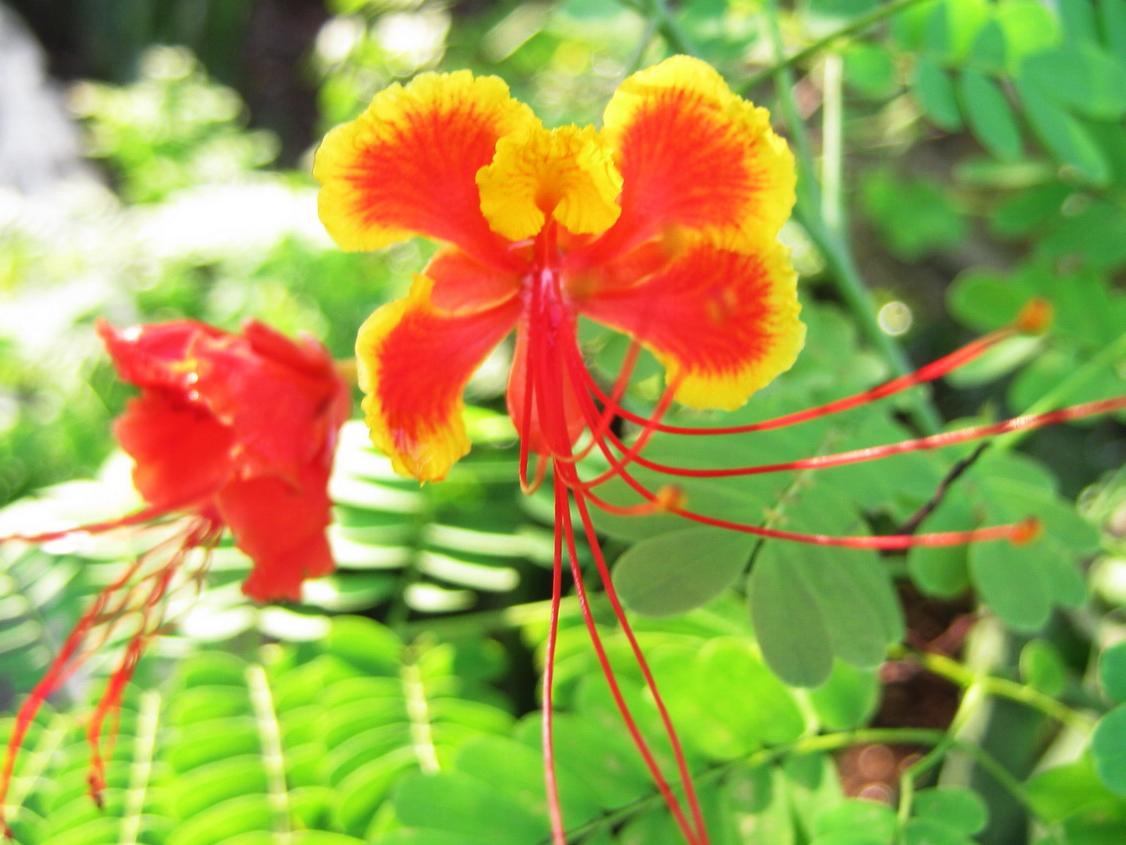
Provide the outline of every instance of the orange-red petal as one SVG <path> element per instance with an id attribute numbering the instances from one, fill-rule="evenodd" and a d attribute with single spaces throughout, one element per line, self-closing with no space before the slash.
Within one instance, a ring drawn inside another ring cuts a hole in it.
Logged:
<path id="1" fill-rule="evenodd" d="M 454 249 L 446 249 L 433 257 L 422 274 L 434 283 L 430 293 L 431 304 L 438 310 L 449 313 L 462 313 L 480 310 L 494 306 L 516 294 L 520 283 L 519 275 L 478 261 L 464 252 Z"/>
<path id="2" fill-rule="evenodd" d="M 231 454 L 234 438 L 230 428 L 222 424 L 203 408 L 180 401 L 162 392 L 150 391 L 129 402 L 124 412 L 114 423 L 114 435 L 122 447 L 135 461 L 133 475 L 134 485 L 148 503 L 157 508 L 182 508 L 207 499 L 226 481 L 234 466 Z"/>
<path id="3" fill-rule="evenodd" d="M 684 56 L 676 56 L 630 76 L 620 86 L 605 109 L 603 134 L 614 148 L 623 183 L 621 218 L 605 237 L 597 260 L 604 259 L 612 249 L 627 249 L 669 228 L 683 227 L 729 238 L 748 237 L 755 243 L 775 236 L 792 209 L 796 178 L 793 158 L 785 142 L 772 131 L 768 112 L 732 93 L 718 72 L 704 62 Z"/>
<path id="4" fill-rule="evenodd" d="M 330 574 L 335 566 L 325 532 L 331 518 L 331 505 L 326 492 L 328 468 L 309 467 L 295 483 L 275 477 L 257 477 L 245 480 L 234 480 L 219 491 L 216 501 L 221 517 L 233 533 L 236 543 L 254 562 L 251 573 L 243 584 L 243 592 L 257 601 L 285 599 L 298 600 L 303 579 Z"/>
<path id="5" fill-rule="evenodd" d="M 365 321 L 358 335 L 356 349 L 360 385 L 365 394 L 363 406 L 374 445 L 389 455 L 396 471 L 426 481 L 441 480 L 452 465 L 470 449 L 462 417 L 461 394 L 467 381 L 491 349 L 512 329 L 521 308 L 516 294 L 491 307 L 462 314 L 437 310 L 430 299 L 432 280 L 418 275 L 407 298 L 380 307 Z"/>
<path id="6" fill-rule="evenodd" d="M 405 86 L 395 84 L 379 92 L 362 116 L 329 132 L 315 155 L 314 174 L 320 183 L 319 209 L 322 222 L 340 246 L 350 250 L 374 250 L 418 234 L 453 243 L 487 261 L 506 262 L 505 243 L 492 232 L 481 211 L 475 178 L 477 171 L 492 160 L 498 138 L 537 122 L 530 109 L 512 98 L 504 81 L 493 76 L 475 77 L 466 70 L 448 74 L 424 73 Z"/>
<path id="7" fill-rule="evenodd" d="M 710 241 L 700 241 L 664 268 L 631 288 L 587 288 L 577 303 L 582 314 L 635 336 L 666 366 L 668 382 L 678 384 L 676 400 L 692 407 L 733 409 L 792 365 L 804 342 L 804 325 L 800 322 L 795 275 L 784 247 L 770 240 L 754 248 L 736 249 Z"/>

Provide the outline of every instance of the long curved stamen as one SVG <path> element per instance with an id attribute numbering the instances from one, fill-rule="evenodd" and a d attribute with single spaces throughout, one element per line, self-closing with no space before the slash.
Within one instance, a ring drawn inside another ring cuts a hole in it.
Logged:
<path id="1" fill-rule="evenodd" d="M 670 811 L 689 845 L 701 845 L 684 815 L 679 802 L 665 779 L 653 754 L 634 719 L 618 684 L 616 676 L 605 650 L 589 605 L 577 552 L 576 544 L 569 507 L 563 507 L 561 513 L 568 556 L 582 615 L 598 661 L 622 719 Z"/>
<path id="2" fill-rule="evenodd" d="M 217 536 L 217 525 L 205 517 L 188 526 L 185 532 L 166 539 L 136 557 L 120 576 L 103 589 L 73 627 L 52 663 L 21 706 L 9 739 L 0 776 L 0 832 L 4 832 L 3 807 L 11 782 L 17 757 L 30 726 L 44 702 L 64 685 L 95 651 L 110 638 L 125 615 L 135 612 L 141 617 L 136 631 L 130 638 L 120 661 L 112 674 L 87 730 L 87 740 L 91 750 L 91 769 L 88 781 L 93 799 L 100 805 L 105 782 L 106 755 L 101 752 L 101 735 L 106 716 L 114 715 L 115 721 L 108 745 L 112 746 L 117 730 L 117 718 L 124 691 L 146 646 L 160 628 L 151 624 L 153 611 L 167 594 L 169 585 L 185 559 L 196 548 L 210 545 Z M 152 559 L 174 544 L 170 558 L 149 574 L 137 577 Z M 152 583 L 140 605 L 133 604 L 139 587 L 151 579 Z M 105 530 L 139 522 L 134 514 L 124 520 L 113 521 Z M 98 632 L 96 641 L 89 638 L 96 628 Z M 57 539 L 54 531 L 48 539 Z M 58 536 L 74 533 L 73 529 Z"/>
<path id="3" fill-rule="evenodd" d="M 703 427 L 681 426 L 662 423 L 655 424 L 655 430 L 664 433 L 683 435 L 732 435 L 777 429 L 849 410 L 896 394 L 918 385 L 934 381 L 978 358 L 1002 341 L 1020 333 L 1038 333 L 1043 331 L 1050 318 L 1050 308 L 1043 300 L 1033 300 L 1023 310 L 1013 325 L 988 334 L 909 373 L 859 393 L 810 408 L 755 423 L 735 426 Z M 623 408 L 597 384 L 584 367 L 582 383 L 597 397 L 604 407 L 604 412 L 643 426 L 648 423 L 647 418 Z"/>
<path id="4" fill-rule="evenodd" d="M 566 841 L 555 767 L 553 717 L 553 690 L 554 668 L 562 587 L 562 512 L 569 506 L 557 475 L 555 485 L 555 523 L 552 580 L 552 595 L 548 636 L 546 644 L 542 694 L 543 703 L 541 745 L 544 761 L 544 775 L 553 845 L 566 845 Z"/>
<path id="5" fill-rule="evenodd" d="M 619 599 L 583 494 L 573 491 L 575 503 L 581 519 L 588 544 L 592 552 L 602 585 L 610 602 L 615 616 L 621 626 L 644 678 L 651 692 L 671 745 L 687 800 L 701 845 L 707 845 L 708 837 L 698 799 L 684 753 L 670 715 L 660 693 L 656 682 Z"/>
<path id="6" fill-rule="evenodd" d="M 623 452 L 621 464 L 633 463 L 669 476 L 701 478 L 722 478 L 774 473 L 788 471 L 823 469 L 877 460 L 900 454 L 938 449 L 975 440 L 1022 431 L 1030 431 L 1064 422 L 1110 413 L 1126 408 L 1126 395 L 1081 404 L 1040 414 L 1020 416 L 995 423 L 965 428 L 924 437 L 779 463 L 729 468 L 684 468 L 656 462 L 641 456 L 636 443 L 628 448 L 613 434 L 609 435 L 610 442 Z M 619 474 L 611 469 L 585 484 L 589 487 L 596 486 Z"/>
<path id="7" fill-rule="evenodd" d="M 815 545 L 892 551 L 903 550 L 915 547 L 940 547 L 999 540 L 1008 540 L 1015 543 L 1029 542 L 1037 536 L 1040 530 L 1039 522 L 1033 518 L 1016 523 L 960 531 L 917 534 L 879 535 L 827 535 L 796 532 L 711 517 L 663 500 L 668 498 L 651 490 L 632 476 L 627 468 L 623 466 L 603 439 L 598 443 L 601 452 L 619 476 L 643 499 L 669 512 L 698 523 L 771 539 L 779 539 Z M 578 391 L 579 401 L 588 422 L 597 420 L 598 412 L 586 391 Z M 583 494 L 594 504 L 602 509 L 611 510 L 615 507 L 590 491 Z M 565 360 L 572 371 L 581 364 L 568 355 Z"/>
<path id="8" fill-rule="evenodd" d="M 557 365 L 562 351 L 557 348 L 562 327 L 554 323 L 552 315 L 544 313 L 529 324 L 544 328 L 544 337 L 537 339 L 529 338 L 529 353 L 535 352 L 534 374 L 537 380 L 537 407 L 542 435 L 552 455 L 556 490 L 556 532 L 561 531 L 565 541 L 576 590 L 590 639 L 617 708 L 635 745 L 675 820 L 689 845 L 706 845 L 706 836 L 702 841 L 687 820 L 680 804 L 664 776 L 619 687 L 615 673 L 604 648 L 588 604 L 577 553 L 566 481 L 573 469 L 569 463 L 553 459 L 560 454 L 571 456 L 563 396 L 564 386 L 563 374 Z M 687 768 L 679 751 L 679 743 L 674 737 L 671 741 L 681 770 L 686 772 Z M 547 286 L 552 281 L 546 273 L 541 281 Z M 689 788 L 688 794 L 695 802 L 695 795 Z M 665 725 L 672 732 L 671 720 Z M 643 671 L 651 678 L 646 665 Z"/>
<path id="9" fill-rule="evenodd" d="M 602 437 L 609 431 L 614 419 L 619 415 L 610 409 L 619 407 L 636 364 L 640 349 L 638 342 L 631 339 L 614 385 L 607 405 L 603 410 L 597 425 L 590 426 L 589 440 L 578 452 L 564 461 L 573 464 L 583 460 L 595 447 L 598 439 Z M 575 391 L 582 388 L 579 386 L 574 386 Z M 573 344 L 568 344 L 568 353 Z"/>
<path id="10" fill-rule="evenodd" d="M 173 506 L 163 505 L 159 507 L 150 506 L 118 518 L 33 534 L 20 534 L 0 535 L 0 544 L 8 542 L 18 542 L 39 545 L 61 539 L 76 534 L 92 534 L 105 533 L 116 529 L 136 526 L 151 522 L 181 507 L 177 505 Z"/>

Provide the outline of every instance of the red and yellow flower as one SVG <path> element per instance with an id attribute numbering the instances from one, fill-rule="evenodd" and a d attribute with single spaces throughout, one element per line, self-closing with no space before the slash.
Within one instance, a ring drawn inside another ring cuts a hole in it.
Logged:
<path id="1" fill-rule="evenodd" d="M 461 416 L 463 387 L 488 352 L 515 328 L 516 353 L 508 388 L 508 405 L 519 431 L 537 453 L 564 452 L 585 426 L 581 409 L 566 387 L 560 395 L 565 421 L 545 420 L 528 395 L 537 356 L 573 345 L 575 321 L 582 315 L 632 335 L 663 363 L 679 401 L 697 408 L 735 408 L 792 364 L 803 344 L 795 275 L 777 236 L 793 205 L 795 173 L 790 151 L 771 128 L 768 114 L 732 93 L 715 69 L 692 58 L 676 57 L 627 78 L 606 107 L 602 128 L 567 126 L 546 130 L 527 107 L 512 98 L 502 80 L 463 73 L 425 75 L 382 91 L 358 119 L 330 131 L 317 153 L 314 172 L 322 186 L 319 205 L 323 223 L 342 248 L 364 250 L 385 246 L 418 234 L 447 244 L 415 279 L 407 298 L 378 309 L 361 328 L 356 348 L 366 416 L 375 444 L 389 455 L 397 469 L 425 481 L 441 479 L 469 447 Z"/>

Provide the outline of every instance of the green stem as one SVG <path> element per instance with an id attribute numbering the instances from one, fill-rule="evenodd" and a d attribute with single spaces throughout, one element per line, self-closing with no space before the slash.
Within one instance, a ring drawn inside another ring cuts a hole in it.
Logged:
<path id="1" fill-rule="evenodd" d="M 944 749 L 943 753 L 953 749 L 971 756 L 1024 806 L 1030 807 L 1030 800 L 1022 784 L 1005 769 L 1002 764 L 984 750 L 969 743 L 964 743 L 952 737 L 945 731 L 938 729 L 904 727 L 900 728 L 868 728 L 806 737 L 793 742 L 761 750 L 740 759 L 715 765 L 695 775 L 699 784 L 716 780 L 741 765 L 750 769 L 771 764 L 787 756 L 831 752 L 858 745 L 875 744 L 918 745 Z M 660 794 L 653 793 L 605 815 L 577 826 L 567 832 L 568 841 L 580 841 L 582 837 L 601 829 L 615 826 L 638 814 L 661 805 L 664 799 Z"/>
<path id="2" fill-rule="evenodd" d="M 804 62 L 831 46 L 837 41 L 861 33 L 874 25 L 926 0 L 895 0 L 879 6 L 870 12 L 855 19 L 841 28 L 813 42 L 799 51 L 787 57 L 777 58 L 773 64 L 753 74 L 740 88 L 744 92 L 774 77 L 779 71 L 788 69 Z"/>
<path id="3" fill-rule="evenodd" d="M 843 130 L 844 108 L 842 92 L 843 72 L 843 61 L 838 54 L 827 55 L 824 67 L 824 76 L 822 123 L 823 142 L 821 175 L 822 187 L 821 215 L 828 229 L 839 237 L 844 230 L 844 220 L 842 194 L 843 190 Z"/>
<path id="4" fill-rule="evenodd" d="M 670 12 L 666 0 L 649 0 L 648 6 L 651 19 L 656 22 L 657 29 L 672 49 L 678 53 L 689 55 L 698 55 L 698 52 L 690 39 Z"/>
<path id="5" fill-rule="evenodd" d="M 907 655 L 930 673 L 946 679 L 966 690 L 976 685 L 986 694 L 1023 704 L 1066 726 L 1087 732 L 1092 729 L 1094 722 L 1092 718 L 1069 707 L 1029 686 L 1007 679 L 976 672 L 968 667 L 944 655 L 926 652 Z"/>
<path id="6" fill-rule="evenodd" d="M 839 294 L 856 319 L 864 336 L 875 348 L 895 375 L 904 375 L 914 369 L 894 339 L 880 329 L 874 303 L 856 266 L 845 238 L 832 232 L 821 213 L 821 191 L 815 177 L 816 170 L 810 142 L 793 96 L 793 80 L 787 63 L 779 61 L 775 76 L 779 108 L 790 131 L 796 154 L 799 175 L 795 217 L 803 226 L 816 246 L 824 256 Z M 942 420 L 924 394 L 917 392 L 912 395 L 910 413 L 916 425 L 928 435 L 942 430 Z M 776 56 L 781 57 L 783 48 L 778 20 L 776 0 L 766 3 L 768 30 Z"/>

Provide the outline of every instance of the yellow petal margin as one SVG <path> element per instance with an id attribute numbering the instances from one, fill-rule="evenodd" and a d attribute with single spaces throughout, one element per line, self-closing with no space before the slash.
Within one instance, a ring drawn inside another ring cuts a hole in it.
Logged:
<path id="1" fill-rule="evenodd" d="M 462 418 L 463 406 L 461 395 L 471 375 L 492 348 L 512 329 L 519 313 L 519 301 L 516 295 L 490 307 L 464 314 L 452 314 L 436 310 L 431 301 L 432 279 L 417 274 L 408 297 L 379 307 L 360 327 L 356 345 L 359 383 L 365 395 L 362 405 L 374 445 L 389 456 L 396 471 L 423 481 L 441 480 L 452 465 L 469 451 L 470 446 Z"/>
<path id="2" fill-rule="evenodd" d="M 322 222 L 336 242 L 346 250 L 375 250 L 418 234 L 454 243 L 476 254 L 487 253 L 495 238 L 481 213 L 475 178 L 477 171 L 492 160 L 498 138 L 538 122 L 531 110 L 511 97 L 505 81 L 493 76 L 476 77 L 466 70 L 447 74 L 423 73 L 405 86 L 396 83 L 377 94 L 361 116 L 330 131 L 316 152 L 313 175 L 322 185 L 317 204 Z"/>
<path id="3" fill-rule="evenodd" d="M 676 385 L 675 401 L 694 408 L 733 410 L 793 365 L 804 344 L 805 326 L 799 319 L 800 307 L 796 289 L 797 277 L 785 248 L 774 240 L 762 240 L 752 246 L 741 237 L 724 240 L 700 238 L 670 263 L 631 287 L 589 286 L 577 303 L 578 310 L 589 318 L 621 330 L 637 339 L 665 366 L 667 383 Z"/>
<path id="4" fill-rule="evenodd" d="M 752 244 L 776 235 L 792 210 L 795 199 L 796 174 L 793 157 L 785 141 L 772 131 L 769 113 L 732 92 L 720 74 L 707 63 L 685 56 L 676 56 L 626 78 L 604 110 L 603 135 L 615 150 L 615 159 L 624 180 L 622 225 L 641 230 L 635 239 L 668 226 L 679 225 L 725 237 L 746 236 Z"/>

